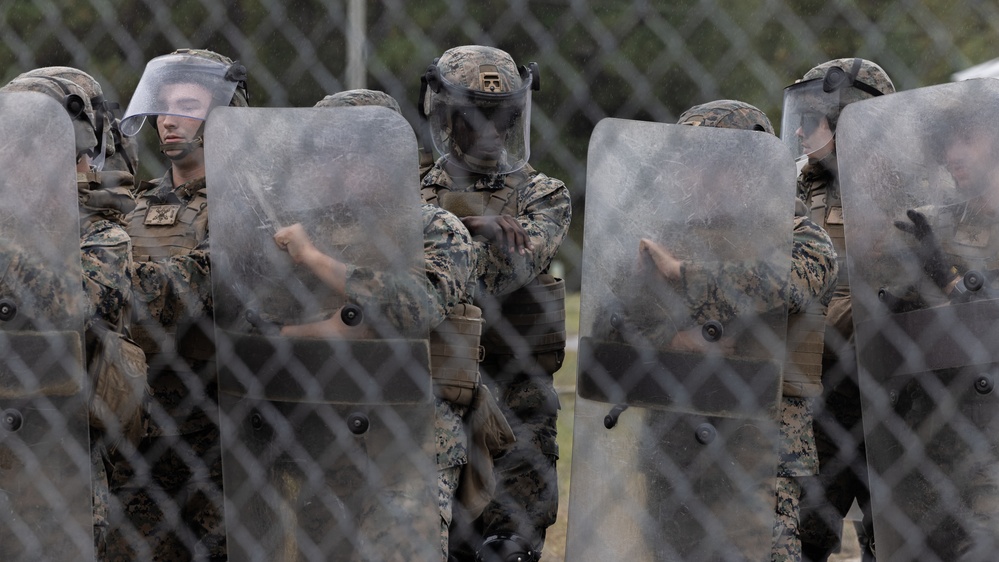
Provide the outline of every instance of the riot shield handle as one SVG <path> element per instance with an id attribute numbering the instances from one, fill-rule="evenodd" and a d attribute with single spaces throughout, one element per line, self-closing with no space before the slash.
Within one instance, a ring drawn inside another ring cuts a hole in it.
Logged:
<path id="1" fill-rule="evenodd" d="M 266 336 L 272 336 L 280 334 L 281 325 L 265 319 L 261 317 L 257 311 L 252 309 L 247 309 L 244 314 L 245 319 L 262 334 Z"/>
<path id="2" fill-rule="evenodd" d="M 604 426 L 608 429 L 615 427 L 621 414 L 629 407 L 625 404 L 620 404 L 614 406 L 604 419 Z"/>
<path id="3" fill-rule="evenodd" d="M 888 287 L 881 287 L 878 291 L 878 298 L 892 313 L 903 313 L 921 309 L 927 306 L 925 302 L 915 289 L 914 287 L 909 287 L 904 295 L 900 296 L 895 295 Z"/>

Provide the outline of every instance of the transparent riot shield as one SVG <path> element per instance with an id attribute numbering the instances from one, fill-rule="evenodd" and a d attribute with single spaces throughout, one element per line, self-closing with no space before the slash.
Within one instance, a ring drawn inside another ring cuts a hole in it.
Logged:
<path id="1" fill-rule="evenodd" d="M 774 519 L 780 387 L 786 325 L 786 304 L 777 292 L 788 279 L 793 221 L 794 164 L 778 138 L 754 132 L 605 119 L 595 128 L 589 147 L 579 351 L 567 560 L 769 560 Z M 684 262 L 678 279 L 659 271 L 644 249 L 651 241 Z M 767 275 L 777 283 L 764 287 Z"/>
<path id="2" fill-rule="evenodd" d="M 999 123 L 994 109 L 999 101 L 999 81 L 988 79 L 933 86 L 848 105 L 838 124 L 837 143 L 847 228 L 854 318 L 878 560 L 994 560 L 999 544 L 999 400 L 993 388 L 999 372 L 997 277 L 999 273 L 999 184 Z"/>
<path id="3" fill-rule="evenodd" d="M 83 358 L 84 304 L 80 255 L 78 199 L 76 194 L 74 129 L 64 108 L 48 96 L 31 93 L 0 93 L 0 132 L 6 140 L 0 155 L 4 172 L 0 181 L 0 360 L 0 560 L 92 560 L 94 555 L 93 518 L 86 379 Z"/>
<path id="4" fill-rule="evenodd" d="M 219 108 L 210 115 L 206 131 L 207 176 L 211 199 L 212 276 L 216 317 L 228 550 L 232 560 L 371 560 L 394 559 L 429 560 L 440 556 L 433 404 L 429 368 L 427 304 L 423 259 L 423 232 L 417 181 L 417 144 L 409 124 L 395 112 L 379 107 L 256 109 Z M 327 261 L 317 268 L 291 258 L 292 243 L 282 248 L 275 235 L 288 227 L 300 229 Z M 339 267 L 342 283 L 329 279 Z"/>

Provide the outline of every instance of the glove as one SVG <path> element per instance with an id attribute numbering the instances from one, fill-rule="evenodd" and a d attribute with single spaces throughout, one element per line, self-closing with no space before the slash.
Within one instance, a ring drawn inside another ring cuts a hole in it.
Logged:
<path id="1" fill-rule="evenodd" d="M 939 288 L 944 289 L 954 278 L 946 264 L 946 259 L 937 239 L 925 215 L 915 210 L 911 209 L 905 212 L 911 222 L 895 221 L 894 226 L 900 230 L 914 235 L 919 244 L 916 251 L 922 262 L 922 269 Z"/>

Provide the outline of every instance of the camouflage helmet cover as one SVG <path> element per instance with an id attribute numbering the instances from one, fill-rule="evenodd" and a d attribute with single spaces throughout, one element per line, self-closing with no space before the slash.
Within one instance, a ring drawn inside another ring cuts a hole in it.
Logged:
<path id="1" fill-rule="evenodd" d="M 72 81 L 50 76 L 31 76 L 23 75 L 16 78 L 1 88 L 0 92 L 35 92 L 44 94 L 51 97 L 57 101 L 64 107 L 71 118 L 74 131 L 76 150 L 78 157 L 83 154 L 90 154 L 98 145 L 94 124 L 95 118 L 89 95 L 85 90 Z"/>
<path id="2" fill-rule="evenodd" d="M 801 80 L 802 82 L 814 79 L 825 79 L 829 74 L 830 69 L 837 68 L 847 74 L 851 73 L 854 65 L 859 61 L 859 68 L 853 78 L 853 87 L 844 92 L 842 105 L 869 98 L 877 94 L 855 86 L 862 85 L 877 91 L 881 95 L 887 95 L 896 91 L 891 79 L 879 65 L 867 59 L 843 58 L 825 62 L 813 68 L 806 73 Z"/>
<path id="3" fill-rule="evenodd" d="M 328 95 L 314 105 L 317 107 L 329 107 L 378 106 L 387 108 L 401 114 L 401 107 L 395 98 L 384 92 L 375 90 L 363 89 L 355 89 Z"/>
<path id="4" fill-rule="evenodd" d="M 683 125 L 700 126 L 735 129 L 762 131 L 774 135 L 774 130 L 770 121 L 761 110 L 747 103 L 735 100 L 717 100 L 692 107 L 681 114 L 677 123 Z"/>
<path id="5" fill-rule="evenodd" d="M 91 163 L 96 170 L 102 170 L 106 158 L 112 156 L 115 150 L 115 143 L 112 136 L 111 127 L 115 126 L 113 110 L 118 108 L 117 103 L 111 103 L 105 99 L 101 85 L 93 76 L 77 68 L 65 66 L 38 67 L 19 76 L 48 76 L 72 81 L 83 89 L 89 97 L 95 115 L 96 135 L 100 145 L 94 154 Z"/>
<path id="6" fill-rule="evenodd" d="M 478 45 L 466 45 L 449 49 L 431 64 L 424 75 L 421 96 L 421 111 L 428 120 L 432 141 L 438 152 L 460 167 L 476 173 L 490 174 L 498 172 L 507 173 L 522 168 L 529 158 L 529 138 L 531 91 L 540 89 L 539 73 L 536 62 L 519 68 L 508 53 L 498 48 Z M 503 135 L 503 154 L 499 160 L 480 160 L 463 151 L 453 137 L 453 118 L 461 112 L 468 122 L 492 122 Z"/>

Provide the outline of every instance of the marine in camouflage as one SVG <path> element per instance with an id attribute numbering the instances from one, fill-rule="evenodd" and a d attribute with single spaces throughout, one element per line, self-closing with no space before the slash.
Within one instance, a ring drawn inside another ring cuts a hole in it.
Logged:
<path id="1" fill-rule="evenodd" d="M 116 455 L 111 487 L 121 514 L 112 526 L 108 551 L 110 560 L 157 559 L 224 559 L 226 555 L 214 342 L 212 287 L 210 277 L 207 186 L 203 176 L 175 186 L 175 163 L 159 181 L 140 183 L 136 192 L 137 206 L 128 216 L 128 233 L 132 237 L 134 260 L 132 280 L 134 299 L 133 336 L 146 353 L 153 396 L 149 406 L 148 434 L 136 451 Z M 222 55 L 210 51 L 180 49 L 175 60 L 210 61 L 229 65 L 224 81 L 237 82 L 229 105 L 247 105 L 245 68 Z M 194 76 L 173 76 L 178 83 L 197 82 Z M 196 147 L 176 157 L 186 159 Z M 203 152 L 189 157 L 203 159 Z M 144 87 L 141 79 L 136 94 Z"/>
<path id="2" fill-rule="evenodd" d="M 874 541 L 859 389 L 857 383 L 857 373 L 842 206 L 835 146 L 827 155 L 809 159 L 802 169 L 797 182 L 797 196 L 803 203 L 811 220 L 825 229 L 830 235 L 838 256 L 839 279 L 834 294 L 827 307 L 823 359 L 823 396 L 816 399 L 814 428 L 820 467 L 817 477 L 803 480 L 801 534 L 806 560 L 825 560 L 839 548 L 843 519 L 856 499 L 864 514 L 864 535 L 860 542 Z M 830 105 L 831 97 L 822 108 L 833 134 L 843 108 L 851 103 L 895 92 L 894 84 L 881 66 L 867 59 L 843 58 L 828 61 L 808 70 L 799 82 L 824 80 L 833 68 L 848 74 L 857 68 L 854 79 L 860 86 L 840 88 L 837 103 Z M 785 135 L 796 133 L 788 128 L 781 133 Z"/>
<path id="3" fill-rule="evenodd" d="M 475 285 L 472 239 L 466 228 L 457 217 L 438 207 L 423 203 L 421 207 L 424 229 L 424 259 L 428 293 L 430 297 L 430 318 L 421 325 L 438 326 L 459 303 L 471 303 Z M 449 528 L 452 520 L 453 504 L 462 468 L 468 461 L 468 438 L 463 421 L 466 408 L 435 397 L 435 441 L 438 472 L 438 500 L 441 519 L 441 545 L 443 562 L 447 562 L 448 554 Z M 393 97 L 381 91 L 359 89 L 330 94 L 315 105 L 319 107 L 382 106 L 401 114 L 401 108 Z M 373 294 L 383 294 L 389 290 L 376 274 L 366 291 Z"/>
<path id="4" fill-rule="evenodd" d="M 688 284 L 696 296 L 708 296 L 706 300 L 690 299 L 691 309 L 704 316 L 699 321 L 730 317 L 738 305 L 725 304 L 720 291 L 711 291 L 712 286 L 741 286 L 740 292 L 755 298 L 758 305 L 776 307 L 778 303 L 786 302 L 788 315 L 805 314 L 813 302 L 825 307 L 832 298 L 838 272 L 835 249 L 829 235 L 808 217 L 800 216 L 802 209 L 798 205 L 793 228 L 792 265 L 790 282 L 785 283 L 784 273 L 765 270 L 755 266 L 746 269 L 739 264 L 721 264 L 715 274 L 706 276 L 708 280 Z M 780 444 L 777 474 L 778 479 L 773 561 L 801 560 L 801 544 L 799 532 L 799 501 L 801 489 L 800 478 L 818 473 L 818 459 L 813 428 L 810 396 L 785 383 L 780 412 Z M 693 107 L 680 116 L 679 124 L 762 131 L 770 134 L 774 132 L 769 120 L 762 111 L 747 103 L 731 100 L 723 100 Z M 682 279 L 697 278 L 698 274 L 690 275 L 689 267 L 682 269 Z M 719 303 L 705 309 L 698 303 Z"/>
<path id="5" fill-rule="evenodd" d="M 571 216 L 570 194 L 563 182 L 536 171 L 528 164 L 530 91 L 539 87 L 536 66 L 518 68 L 509 54 L 493 47 L 470 45 L 448 49 L 424 75 L 428 85 L 421 100 L 440 159 L 423 175 L 422 190 L 425 200 L 455 213 L 466 225 L 477 216 L 510 216 L 527 236 L 529 251 L 516 251 L 473 232 L 477 282 L 476 301 L 482 308 L 487 328 L 503 330 L 507 320 L 499 315 L 503 298 L 534 282 L 547 271 L 567 232 Z M 558 500 L 556 465 L 558 454 L 556 427 L 559 403 L 551 375 L 561 365 L 562 351 L 553 352 L 545 364 L 540 356 L 518 357 L 502 354 L 486 343 L 486 359 L 480 364 L 483 376 L 517 438 L 514 448 L 495 461 L 496 497 L 475 522 L 457 521 L 453 527 L 464 535 L 451 540 L 452 555 L 459 560 L 469 560 L 487 537 L 511 535 L 522 537 L 540 554 L 547 528 L 555 522 Z M 473 156 L 456 136 L 456 118 L 461 111 L 472 112 L 472 121 L 507 111 L 511 117 L 500 135 L 503 148 L 499 156 Z M 456 181 L 451 174 L 457 168 L 472 172 Z M 485 201 L 499 197 L 499 203 L 493 209 Z"/>

